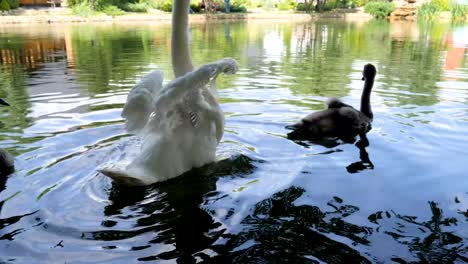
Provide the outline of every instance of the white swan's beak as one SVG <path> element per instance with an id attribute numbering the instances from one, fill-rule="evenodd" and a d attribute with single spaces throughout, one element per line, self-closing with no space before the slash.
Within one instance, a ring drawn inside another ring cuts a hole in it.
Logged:
<path id="1" fill-rule="evenodd" d="M 0 105 L 10 106 L 11 105 L 7 102 L 0 98 Z"/>

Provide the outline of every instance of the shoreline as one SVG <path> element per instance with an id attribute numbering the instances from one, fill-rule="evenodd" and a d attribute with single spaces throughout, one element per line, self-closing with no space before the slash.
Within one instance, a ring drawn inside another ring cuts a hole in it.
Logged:
<path id="1" fill-rule="evenodd" d="M 139 14 L 132 14 L 132 13 L 114 17 L 102 14 L 90 17 L 83 17 L 69 14 L 70 9 L 62 8 L 58 8 L 54 9 L 50 8 L 39 11 L 29 10 L 21 10 L 18 14 L 8 15 L 0 15 L 0 25 L 25 24 L 49 24 L 72 23 L 117 23 L 140 22 L 152 22 L 171 23 L 172 17 L 170 13 L 158 12 Z M 330 12 L 320 14 L 292 13 L 243 13 L 221 14 L 212 14 L 208 15 L 202 14 L 190 14 L 189 18 L 190 22 L 225 21 L 250 21 L 254 20 L 271 21 L 309 21 L 323 19 L 363 20 L 366 21 L 372 19 L 371 15 L 361 12 Z"/>

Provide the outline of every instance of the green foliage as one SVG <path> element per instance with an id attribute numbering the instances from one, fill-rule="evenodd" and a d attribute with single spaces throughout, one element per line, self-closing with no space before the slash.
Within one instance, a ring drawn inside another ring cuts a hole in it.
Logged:
<path id="1" fill-rule="evenodd" d="M 86 9 L 91 9 L 89 10 L 94 11 L 101 9 L 102 9 L 102 7 L 106 5 L 104 0 L 67 0 L 67 4 L 71 7 L 72 7 L 72 13 L 77 14 L 86 13 L 89 11 Z M 74 9 L 76 9 L 76 13 L 75 11 Z"/>
<path id="2" fill-rule="evenodd" d="M 272 0 L 247 0 L 246 3 L 246 7 L 251 8 L 261 8 L 270 7 Z"/>
<path id="3" fill-rule="evenodd" d="M 78 3 L 82 2 L 84 1 L 76 0 L 67 0 L 67 5 L 71 7 L 75 7 L 73 6 L 80 4 Z"/>
<path id="4" fill-rule="evenodd" d="M 172 0 L 157 0 L 155 3 L 155 7 L 160 10 L 167 12 L 172 12 Z"/>
<path id="5" fill-rule="evenodd" d="M 468 5 L 453 4 L 451 8 L 452 18 L 454 20 L 463 20 L 468 19 Z"/>
<path id="6" fill-rule="evenodd" d="M 15 9 L 19 7 L 19 0 L 7 0 L 9 5 L 11 9 Z"/>
<path id="7" fill-rule="evenodd" d="M 123 10 L 133 12 L 147 12 L 147 10 L 153 7 L 153 3 L 156 7 L 156 3 L 152 0 L 67 0 L 67 4 L 74 10 L 73 13 L 86 16 L 91 15 L 88 9 L 95 11 L 101 11 L 105 13 L 113 14 L 118 15 Z M 165 2 L 170 2 L 172 7 L 172 1 L 168 0 Z M 109 6 L 115 6 L 110 8 Z M 157 3 L 162 2 L 161 0 Z"/>
<path id="8" fill-rule="evenodd" d="M 242 13 L 247 12 L 246 3 L 248 2 L 245 0 L 231 0 L 230 3 L 230 12 L 235 13 Z M 224 0 L 223 0 L 214 1 L 217 3 L 217 10 L 224 12 L 225 10 L 225 4 Z"/>
<path id="9" fill-rule="evenodd" d="M 357 7 L 365 6 L 368 2 L 368 0 L 353 0 L 352 3 Z"/>
<path id="10" fill-rule="evenodd" d="M 247 0 L 231 0 L 230 3 L 230 12 L 240 12 L 242 13 L 247 12 Z"/>
<path id="11" fill-rule="evenodd" d="M 468 5 L 461 5 L 455 4 L 449 5 L 448 0 L 432 0 L 430 3 L 426 3 L 420 6 L 418 10 L 418 17 L 419 17 L 425 20 L 432 20 L 436 19 L 439 15 L 440 11 L 445 11 L 450 10 L 452 15 L 452 20 L 462 20 L 467 19 L 468 13 Z"/>
<path id="12" fill-rule="evenodd" d="M 337 2 L 332 0 L 326 2 L 322 9 L 324 11 L 330 11 L 336 8 Z"/>
<path id="13" fill-rule="evenodd" d="M 278 9 L 282 11 L 291 10 L 295 10 L 297 5 L 296 1 L 294 0 L 282 0 L 282 1 L 278 3 Z"/>
<path id="14" fill-rule="evenodd" d="M 336 8 L 348 8 L 352 6 L 356 6 L 355 5 L 351 0 L 337 0 L 336 3 L 335 9 Z"/>
<path id="15" fill-rule="evenodd" d="M 306 7 L 304 3 L 298 3 L 296 6 L 296 10 L 299 11 L 306 11 Z"/>
<path id="16" fill-rule="evenodd" d="M 432 2 L 428 3 L 426 3 L 420 6 L 418 10 L 418 17 L 419 17 L 426 20 L 431 20 L 437 17 L 439 13 L 439 10 L 437 5 Z"/>
<path id="17" fill-rule="evenodd" d="M 126 11 L 133 12 L 137 12 L 146 13 L 151 7 L 149 3 L 145 2 L 139 2 L 137 3 L 126 3 L 121 6 L 122 9 Z"/>
<path id="18" fill-rule="evenodd" d="M 104 7 L 102 11 L 104 13 L 107 15 L 112 16 L 119 16 L 125 14 L 125 12 L 121 9 L 117 7 L 112 5 L 107 5 L 109 6 Z"/>
<path id="19" fill-rule="evenodd" d="M 95 14 L 95 12 L 87 2 L 76 3 L 72 8 L 72 14 L 84 17 L 89 17 Z"/>
<path id="20" fill-rule="evenodd" d="M 431 2 L 430 3 L 434 5 L 437 9 L 439 11 L 449 11 L 449 0 L 431 0 Z"/>
<path id="21" fill-rule="evenodd" d="M 365 12 L 370 14 L 376 18 L 386 18 L 391 12 L 395 10 L 395 3 L 377 1 L 379 2 L 370 2 L 366 4 L 364 8 Z"/>
<path id="22" fill-rule="evenodd" d="M 230 3 L 230 11 L 233 12 L 246 12 L 247 10 L 246 5 L 247 7 L 247 0 L 231 0 Z M 172 12 L 172 0 L 155 0 L 155 4 L 154 7 L 160 10 L 167 12 Z M 192 1 L 191 5 L 190 6 L 192 10 L 196 13 L 200 13 L 200 8 L 198 4 L 201 0 L 199 1 Z M 219 10 L 224 11 L 225 9 L 225 5 L 224 0 L 217 0 L 217 5 L 218 3 Z"/>
<path id="23" fill-rule="evenodd" d="M 196 13 L 200 13 L 200 8 L 198 4 L 192 3 L 190 6 L 191 10 Z"/>
<path id="24" fill-rule="evenodd" d="M 305 3 L 306 2 L 300 2 L 302 3 L 297 3 L 296 8 L 297 11 L 301 11 L 310 12 L 314 9 L 313 3 L 309 2 Z"/>
<path id="25" fill-rule="evenodd" d="M 278 0 L 258 0 L 256 1 L 252 0 L 248 2 L 252 3 L 247 5 L 248 7 L 257 8 L 261 7 L 262 8 L 267 10 L 271 10 L 275 9 L 277 4 Z"/>
<path id="26" fill-rule="evenodd" d="M 2 0 L 0 3 L 0 10 L 3 11 L 8 11 L 10 10 L 10 6 L 7 0 Z"/>

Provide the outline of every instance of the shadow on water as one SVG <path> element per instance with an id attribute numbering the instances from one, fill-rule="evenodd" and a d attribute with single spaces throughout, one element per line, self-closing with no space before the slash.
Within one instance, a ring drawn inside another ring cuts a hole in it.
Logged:
<path id="1" fill-rule="evenodd" d="M 219 177 L 230 176 L 240 176 L 253 173 L 254 167 L 254 161 L 246 156 L 241 155 L 234 158 L 223 160 L 214 164 L 193 170 L 180 177 L 164 182 L 145 187 L 129 187 L 113 184 L 109 196 L 112 204 L 105 207 L 104 214 L 108 217 L 116 216 L 121 219 L 126 219 L 139 217 L 134 227 L 135 231 L 128 231 L 124 232 L 114 229 L 106 231 L 99 231 L 83 233 L 82 237 L 86 239 L 111 241 L 129 238 L 150 232 L 154 232 L 154 238 L 150 240 L 148 245 L 133 248 L 130 250 L 139 250 L 147 248 L 154 244 L 173 244 L 176 248 L 155 255 L 139 258 L 140 261 L 168 260 L 175 259 L 184 263 L 195 261 L 194 257 L 200 254 L 194 254 L 207 248 L 223 233 L 224 229 L 218 230 L 221 224 L 216 222 L 209 213 L 200 207 L 206 199 L 210 199 L 219 195 L 216 191 L 216 182 Z M 103 227 L 114 227 L 118 221 L 107 220 L 102 222 Z M 150 196 L 154 196 L 148 203 L 147 201 Z M 124 213 L 130 210 L 128 214 Z"/>
<path id="2" fill-rule="evenodd" d="M 367 228 L 347 223 L 341 219 L 359 210 L 356 206 L 342 205 L 342 200 L 336 196 L 329 204 L 336 211 L 324 212 L 317 206 L 304 205 L 296 206 L 292 203 L 306 192 L 302 188 L 294 186 L 275 194 L 270 198 L 257 203 L 252 214 L 243 220 L 241 224 L 248 225 L 247 230 L 235 235 L 225 235 L 230 240 L 224 245 L 216 249 L 222 255 L 216 260 L 237 263 L 319 263 L 318 259 L 331 263 L 371 263 L 365 257 L 361 256 L 358 251 L 325 235 L 332 233 L 349 238 L 356 244 L 369 245 L 367 238 L 372 232 Z"/>

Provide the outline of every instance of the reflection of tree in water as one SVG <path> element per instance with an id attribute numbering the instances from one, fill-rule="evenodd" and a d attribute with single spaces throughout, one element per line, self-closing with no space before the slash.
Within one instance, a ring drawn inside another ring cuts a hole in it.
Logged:
<path id="1" fill-rule="evenodd" d="M 464 239 L 450 232 L 444 231 L 443 228 L 447 228 L 461 224 L 457 218 L 451 217 L 444 217 L 442 209 L 439 208 L 436 202 L 430 201 L 429 204 L 432 215 L 430 221 L 421 222 L 417 221 L 417 217 L 413 216 L 406 216 L 398 214 L 394 212 L 385 212 L 379 211 L 369 216 L 369 220 L 377 225 L 385 219 L 395 218 L 395 223 L 396 227 L 390 226 L 391 230 L 383 230 L 384 233 L 390 235 L 398 242 L 408 247 L 410 251 L 414 253 L 419 260 L 418 262 L 408 262 L 399 257 L 391 259 L 398 263 L 453 263 L 460 261 L 468 262 L 468 249 L 463 241 Z M 468 221 L 468 212 L 459 212 L 465 216 L 465 221 Z M 381 226 L 376 230 L 384 229 L 388 229 L 388 226 Z M 419 230 L 421 234 L 414 234 L 414 230 Z M 410 230 L 410 228 L 412 232 L 405 233 L 405 230 Z M 418 227 L 412 230 L 412 226 Z"/>
<path id="2" fill-rule="evenodd" d="M 29 126 L 31 122 L 27 117 L 27 111 L 30 105 L 30 104 L 27 100 L 28 96 L 26 88 L 27 86 L 27 78 L 24 67 L 20 65 L 0 65 L 0 88 L 0 98 L 6 99 L 11 105 L 10 107 L 0 107 L 0 114 L 1 116 L 0 125 L 1 132 L 16 132 Z M 10 137 L 7 137 L 0 135 L 0 140 Z"/>
<path id="3" fill-rule="evenodd" d="M 215 249 L 221 254 L 218 261 L 231 261 L 235 263 L 319 263 L 315 259 L 319 259 L 331 263 L 371 263 L 356 250 L 325 235 L 326 234 L 333 234 L 349 238 L 355 244 L 369 245 L 367 238 L 371 233 L 371 229 L 347 223 L 341 219 L 357 211 L 358 207 L 343 204 L 340 198 L 336 197 L 328 204 L 335 210 L 330 212 L 323 212 L 316 206 L 304 205 L 296 206 L 292 203 L 306 191 L 300 187 L 291 187 L 276 194 L 271 198 L 263 200 L 256 205 L 253 214 L 243 220 L 242 224 L 246 225 L 247 230 L 235 235 L 224 235 L 229 239 L 226 245 L 219 246 Z"/>
<path id="4" fill-rule="evenodd" d="M 0 240 L 9 240 L 11 241 L 15 239 L 13 238 L 26 230 L 22 228 L 16 228 L 14 225 L 18 222 L 24 217 L 30 216 L 35 214 L 39 211 L 33 211 L 33 212 L 21 215 L 17 215 L 4 218 L 0 218 Z M 8 174 L 4 174 L 0 173 L 0 193 L 5 189 L 8 178 Z M 18 192 L 0 201 L 0 216 L 4 205 L 6 202 L 16 196 L 20 192 Z M 0 259 L 0 263 L 4 263 Z"/>
<path id="5" fill-rule="evenodd" d="M 363 227 L 346 222 L 342 219 L 360 210 L 357 206 L 343 204 L 342 198 L 334 197 L 328 204 L 335 211 L 324 212 L 316 206 L 306 205 L 295 206 L 293 202 L 303 194 L 304 190 L 298 187 L 290 187 L 257 204 L 252 214 L 243 220 L 246 230 L 236 235 L 222 235 L 228 239 L 225 245 L 215 246 L 215 250 L 221 255 L 214 259 L 221 261 L 231 261 L 235 263 L 302 263 L 306 262 L 320 263 L 316 260 L 324 261 L 328 263 L 371 263 L 368 259 L 349 246 L 329 238 L 336 235 L 350 239 L 353 245 L 372 246 L 369 237 L 378 232 L 382 232 L 390 236 L 400 243 L 406 245 L 419 261 L 408 262 L 396 255 L 391 259 L 397 263 L 454 263 L 458 261 L 467 262 L 468 250 L 462 238 L 450 232 L 443 231 L 443 227 L 448 227 L 463 223 L 455 218 L 444 218 L 442 212 L 435 202 L 429 202 L 433 218 L 426 222 L 418 222 L 416 217 L 398 215 L 400 214 L 379 211 L 369 216 L 369 221 L 377 225 L 384 217 L 389 218 L 395 217 L 397 222 L 390 222 L 377 228 Z M 414 235 L 414 229 L 407 229 L 410 225 L 416 225 L 421 235 Z M 468 212 L 458 212 L 464 216 L 468 219 Z M 373 256 L 371 261 L 378 261 L 378 256 Z"/>

